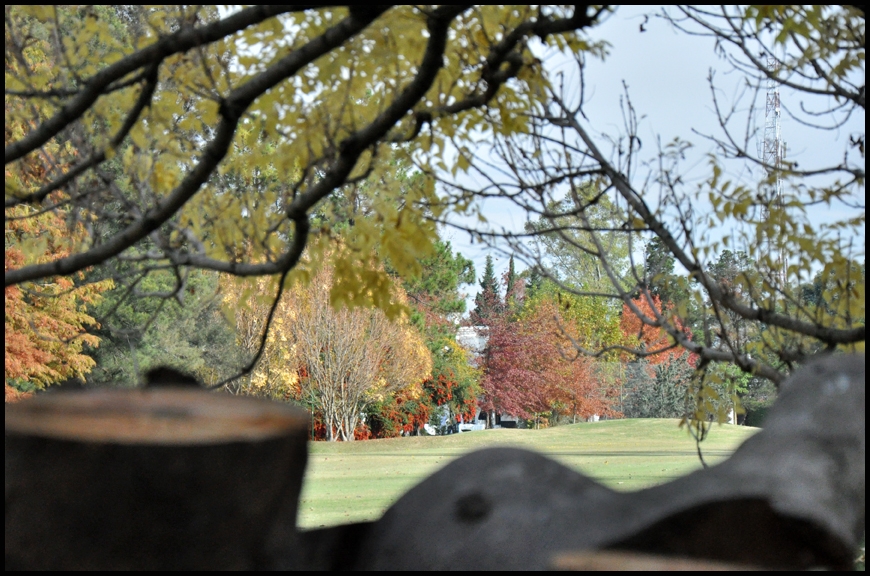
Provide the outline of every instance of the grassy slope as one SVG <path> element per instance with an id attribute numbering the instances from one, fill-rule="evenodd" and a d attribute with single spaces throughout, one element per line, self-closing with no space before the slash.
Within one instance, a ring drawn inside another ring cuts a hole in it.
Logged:
<path id="1" fill-rule="evenodd" d="M 299 527 L 309 528 L 378 518 L 403 493 L 436 470 L 461 455 L 490 446 L 516 446 L 541 452 L 615 489 L 634 490 L 665 482 L 701 467 L 694 442 L 685 430 L 677 428 L 677 420 L 655 419 L 638 419 L 575 424 L 542 430 L 489 430 L 442 437 L 416 437 L 348 443 L 311 443 L 299 514 Z M 708 464 L 719 462 L 759 429 L 726 425 L 715 426 L 702 444 L 702 451 Z M 468 474 L 474 474 L 473 461 L 468 468 Z"/>

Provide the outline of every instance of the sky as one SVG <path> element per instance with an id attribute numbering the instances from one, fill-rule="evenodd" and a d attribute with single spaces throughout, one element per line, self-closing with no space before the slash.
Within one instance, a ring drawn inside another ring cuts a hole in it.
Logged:
<path id="1" fill-rule="evenodd" d="M 610 53 L 604 62 L 589 57 L 584 77 L 586 87 L 584 111 L 588 121 L 585 127 L 594 137 L 622 130 L 622 118 L 619 103 L 624 81 L 641 121 L 638 135 L 644 144 L 640 154 L 641 160 L 651 160 L 657 155 L 656 138 L 666 143 L 677 136 L 694 144 L 683 166 L 687 173 L 685 180 L 708 178 L 707 156 L 714 146 L 692 131 L 718 135 L 722 134 L 715 116 L 708 77 L 712 68 L 720 97 L 730 104 L 745 79 L 715 53 L 713 39 L 692 36 L 676 31 L 665 20 L 652 16 L 647 20 L 644 15 L 657 9 L 646 7 L 622 7 L 606 21 L 590 32 L 590 38 L 607 40 L 611 44 Z M 799 161 L 800 168 L 840 163 L 850 133 L 864 133 L 865 120 L 863 111 L 840 130 L 824 132 L 807 128 L 782 112 L 782 134 L 787 146 L 787 160 Z M 478 275 L 482 274 L 486 255 L 493 254 L 498 276 L 507 269 L 508 256 L 478 244 L 470 244 L 468 234 L 447 228 L 442 233 L 460 253 L 474 261 Z M 520 230 L 525 222 L 525 215 L 518 209 L 507 204 L 490 202 L 483 207 L 487 218 L 496 225 Z M 563 71 L 567 79 L 576 80 L 573 64 L 558 56 L 542 59 L 552 72 Z M 837 208 L 818 207 L 811 211 L 810 218 L 815 223 L 831 219 L 841 213 Z M 784 106 L 798 109 L 806 97 L 783 88 L 781 98 Z M 470 309 L 479 285 L 465 286 Z M 730 175 L 735 178 L 745 177 L 742 167 L 734 165 Z M 763 102 L 759 101 L 760 108 L 754 121 L 763 128 Z M 720 238 L 727 230 L 708 231 L 710 238 Z M 737 123 L 734 130 L 742 135 L 744 126 Z M 864 237 L 858 239 L 863 247 Z"/>

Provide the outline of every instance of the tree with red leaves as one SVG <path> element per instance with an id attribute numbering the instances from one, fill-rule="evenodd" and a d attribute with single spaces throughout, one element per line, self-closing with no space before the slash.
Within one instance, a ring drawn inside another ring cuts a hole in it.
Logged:
<path id="1" fill-rule="evenodd" d="M 612 409 L 610 395 L 595 373 L 593 360 L 578 357 L 570 339 L 580 340 L 581 326 L 571 318 L 565 318 L 554 299 L 544 298 L 531 303 L 515 320 L 503 316 L 489 327 L 489 339 L 485 354 L 485 374 L 482 384 L 485 393 L 482 409 L 529 418 L 544 413 L 568 415 L 574 422 L 579 417 L 585 419 L 596 414 L 600 416 L 617 416 L 618 412 Z"/>

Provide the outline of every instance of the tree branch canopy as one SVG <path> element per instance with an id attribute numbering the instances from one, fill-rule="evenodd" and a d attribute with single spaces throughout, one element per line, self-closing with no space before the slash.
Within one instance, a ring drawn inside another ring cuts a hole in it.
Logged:
<path id="1" fill-rule="evenodd" d="M 613 9 L 593 6 L 373 6 L 369 7 L 257 6 L 231 11 L 212 6 L 15 7 L 6 10 L 6 224 L 16 257 L 6 261 L 5 287 L 47 282 L 58 276 L 102 280 L 106 266 L 122 265 L 131 278 L 159 270 L 199 269 L 246 277 L 280 275 L 290 284 L 309 281 L 328 260 L 337 280 L 329 295 L 332 305 L 377 305 L 394 315 L 384 261 L 400 276 L 416 275 L 438 240 L 438 224 L 447 224 L 510 250 L 560 289 L 582 297 L 607 297 L 617 314 L 643 294 L 666 303 L 660 317 L 643 320 L 707 362 L 730 362 L 753 374 L 780 382 L 794 364 L 824 349 L 861 347 L 865 338 L 863 248 L 849 243 L 863 228 L 864 134 L 854 133 L 840 163 L 799 169 L 796 162 L 747 160 L 753 181 L 729 181 L 725 165 L 749 158 L 750 129 L 743 139 L 730 130 L 740 107 L 720 102 L 712 73 L 709 78 L 721 135 L 705 135 L 717 150 L 709 154 L 710 176 L 690 189 L 684 181 L 687 140 L 661 146 L 654 160 L 640 159 L 639 120 L 626 87 L 623 132 L 598 139 L 594 122 L 583 115 L 585 59 L 606 56 L 607 44 L 588 35 Z M 747 78 L 750 93 L 781 85 L 799 91 L 816 108 L 800 109 L 809 125 L 835 130 L 864 109 L 864 13 L 849 7 L 670 8 L 659 16 L 682 33 L 714 37 L 726 62 Z M 506 199 L 528 215 L 526 230 L 509 232 L 488 224 L 482 206 L 485 199 Z M 735 254 L 704 231 L 731 228 L 746 254 L 739 271 L 724 270 Z M 846 217 L 820 227 L 807 218 L 805 207 L 823 203 L 845 207 Z M 659 269 L 646 258 L 653 248 L 684 269 L 685 274 Z M 549 70 L 567 60 L 576 63 L 580 86 Z M 67 229 L 50 231 L 29 226 L 47 213 Z M 422 174 L 395 185 L 400 166 L 413 166 Z M 480 227 L 455 219 L 477 214 Z M 365 195 L 364 217 L 355 211 Z"/>
<path id="2" fill-rule="evenodd" d="M 595 22 L 583 6 L 561 18 L 523 10 L 485 16 L 500 19 L 510 32 L 502 35 L 463 6 L 426 9 L 380 7 L 337 17 L 341 10 L 317 11 L 309 7 L 295 8 L 253 7 L 220 19 L 214 12 L 174 13 L 172 8 L 119 13 L 114 17 L 134 21 L 132 28 L 151 28 L 152 43 L 145 34 L 137 38 L 138 51 L 110 43 L 89 13 L 61 16 L 40 12 L 30 16 L 47 27 L 74 22 L 98 38 L 95 48 L 76 52 L 81 61 L 70 60 L 71 37 L 46 47 L 44 57 L 56 63 L 44 79 L 24 67 L 10 76 L 7 86 L 30 88 L 14 94 L 38 93 L 51 85 L 51 105 L 38 110 L 39 117 L 26 120 L 35 127 L 6 144 L 6 165 L 12 165 L 51 141 L 60 141 L 69 132 L 86 133 L 82 146 L 97 146 L 90 158 L 32 193 L 7 185 L 7 208 L 24 202 L 39 206 L 54 190 L 86 189 L 72 201 L 76 215 L 98 218 L 107 194 L 89 176 L 91 169 L 124 155 L 122 170 L 137 171 L 137 156 L 145 155 L 151 170 L 172 171 L 172 177 L 146 183 L 135 177 L 121 185 L 139 190 L 138 215 L 119 229 L 94 235 L 93 242 L 64 258 L 5 270 L 6 286 L 56 275 L 69 275 L 117 256 L 168 224 L 190 237 L 191 225 L 178 227 L 179 214 L 199 195 L 214 209 L 226 195 L 215 189 L 219 167 L 230 172 L 241 159 L 226 161 L 228 152 L 250 156 L 254 140 L 265 156 L 294 154 L 277 165 L 248 164 L 283 180 L 284 191 L 270 190 L 283 209 L 262 211 L 274 233 L 261 241 L 279 244 L 297 232 L 285 231 L 288 222 L 300 223 L 320 201 L 348 181 L 363 154 L 375 155 L 390 131 L 409 117 L 428 117 L 451 132 L 462 113 L 494 101 L 505 83 L 535 64 L 524 44 L 531 35 L 571 34 Z M 212 254 L 176 247 L 163 253 L 171 262 L 244 275 L 264 275 L 278 273 L 294 265 L 293 250 L 263 262 L 244 264 L 214 256 L 230 247 L 211 240 Z M 105 131 L 86 126 L 90 115 L 118 114 L 135 91 L 140 92 L 122 128 L 102 148 L 98 143 Z M 493 42 L 487 35 L 504 36 L 474 62 L 466 62 L 459 37 L 448 41 L 448 31 L 471 26 L 475 43 Z M 324 95 L 334 89 L 340 76 L 350 93 L 366 82 L 369 97 L 344 94 L 338 108 L 351 112 L 331 126 Z M 268 28 L 276 58 L 260 71 L 243 51 Z M 392 31 L 392 20 L 413 22 L 418 40 L 398 55 L 390 46 L 406 41 L 406 33 Z M 326 125 L 292 126 L 287 117 L 319 115 Z M 115 90 L 117 83 L 142 70 L 152 71 L 127 89 Z M 378 60 L 368 73 L 365 65 L 373 46 L 395 61 Z M 374 101 L 370 90 L 396 89 L 395 96 Z M 24 21 L 10 32 L 10 47 L 25 29 Z M 195 129 L 178 129 L 205 116 L 211 120 Z M 259 136 L 239 145 L 239 128 L 249 136 L 259 129 Z M 168 160 L 185 149 L 199 159 Z M 101 70 L 97 59 L 109 55 L 116 60 Z M 58 91 L 65 74 L 72 76 L 70 89 Z M 447 93 L 440 86 L 449 81 L 455 88 Z M 154 71 L 161 81 L 154 96 Z M 521 92 L 514 90 L 501 98 L 514 98 Z M 30 98 L 20 95 L 15 99 L 25 105 Z M 78 69 L 95 70 L 88 78 Z M 308 89 L 298 90 L 298 82 L 308 83 Z M 129 193 L 116 201 L 130 203 Z M 182 99 L 180 110 L 169 102 Z M 171 180 L 179 181 L 172 189 L 165 186 Z M 285 26 L 294 33 L 277 34 Z M 195 25 L 212 17 L 215 22 Z M 235 218 L 252 218 L 248 212 Z M 139 118 L 145 105 L 149 113 Z M 456 101 L 446 106 L 437 102 Z"/>

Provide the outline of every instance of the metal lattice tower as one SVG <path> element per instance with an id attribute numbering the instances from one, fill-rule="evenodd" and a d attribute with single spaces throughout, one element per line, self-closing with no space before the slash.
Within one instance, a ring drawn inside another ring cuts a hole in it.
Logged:
<path id="1" fill-rule="evenodd" d="M 785 152 L 785 144 L 782 139 L 781 126 L 781 112 L 779 86 L 774 78 L 780 62 L 771 54 L 767 59 L 768 75 L 765 112 L 764 137 L 760 156 L 769 175 L 772 171 L 775 175 L 774 185 L 769 197 L 765 199 L 765 203 L 763 211 L 763 221 L 768 221 L 770 217 L 770 208 L 774 205 L 782 209 L 783 203 L 783 192 L 782 171 Z M 774 272 L 782 288 L 785 284 L 786 263 L 784 251 L 780 246 L 776 246 L 774 240 L 768 236 L 767 243 L 767 252 L 774 259 Z"/>

